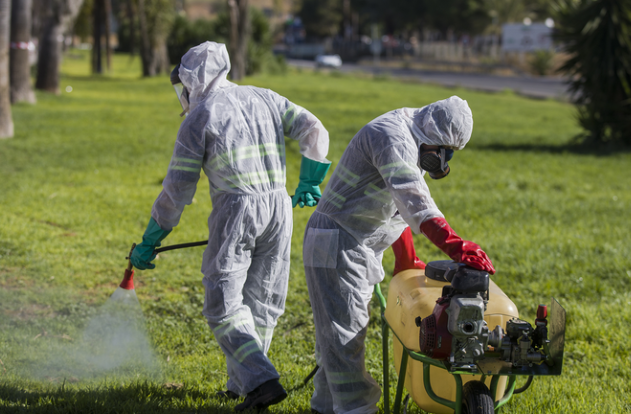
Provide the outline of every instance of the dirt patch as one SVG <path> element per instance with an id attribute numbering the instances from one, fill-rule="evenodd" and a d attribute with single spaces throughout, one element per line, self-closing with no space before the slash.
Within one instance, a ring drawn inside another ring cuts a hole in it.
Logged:
<path id="1" fill-rule="evenodd" d="M 23 321 L 36 319 L 47 318 L 55 318 L 58 314 L 54 311 L 50 305 L 34 304 L 21 304 L 18 309 L 5 309 L 0 313 L 10 319 Z"/>
<path id="2" fill-rule="evenodd" d="M 72 229 L 66 226 L 47 220 L 34 220 L 37 222 L 48 225 L 52 227 L 59 228 L 67 231 L 68 232 L 72 233 Z"/>
<path id="3" fill-rule="evenodd" d="M 35 340 L 42 337 L 48 337 L 52 338 L 63 339 L 69 341 L 73 341 L 73 338 L 65 334 L 61 335 L 54 335 L 48 334 L 48 332 L 44 330 L 39 334 L 32 338 Z"/>
<path id="4" fill-rule="evenodd" d="M 0 286 L 4 289 L 9 290 L 32 289 L 35 284 L 34 280 L 19 275 L 22 269 L 20 268 L 4 268 L 0 270 Z"/>

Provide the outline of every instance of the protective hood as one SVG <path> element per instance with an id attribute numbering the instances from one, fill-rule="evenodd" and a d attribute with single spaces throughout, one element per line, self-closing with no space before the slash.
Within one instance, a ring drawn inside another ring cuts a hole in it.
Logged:
<path id="1" fill-rule="evenodd" d="M 227 80 L 227 76 L 231 68 L 229 56 L 225 45 L 218 43 L 208 41 L 190 49 L 182 58 L 179 70 L 179 76 L 182 83 L 188 90 L 189 96 L 189 103 L 191 112 L 199 103 L 204 101 L 210 94 L 220 89 L 236 86 L 235 84 Z"/>
<path id="2" fill-rule="evenodd" d="M 409 117 L 411 130 L 416 139 L 422 144 L 451 147 L 458 150 L 463 149 L 470 138 L 472 133 L 473 123 L 472 113 L 466 101 L 456 96 L 433 103 L 419 109 L 405 108 L 404 113 Z"/>

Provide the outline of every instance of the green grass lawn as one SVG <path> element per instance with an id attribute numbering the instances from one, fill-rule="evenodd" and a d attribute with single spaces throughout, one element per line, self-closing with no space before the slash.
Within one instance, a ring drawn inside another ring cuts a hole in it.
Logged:
<path id="1" fill-rule="evenodd" d="M 13 106 L 16 136 L 0 143 L 0 412 L 133 413 L 232 412 L 233 405 L 213 398 L 214 392 L 225 387 L 226 375 L 223 356 L 201 314 L 203 295 L 201 268 L 202 247 L 162 253 L 155 270 L 138 272 L 136 287 L 156 357 L 155 370 L 126 366 L 110 371 L 81 371 L 75 350 L 85 328 L 121 281 L 131 243 L 140 241 L 169 162 L 179 123 L 179 106 L 167 76 L 139 80 L 138 60 L 115 55 L 113 76 L 89 76 L 89 59 L 75 54 L 64 61 L 61 96 L 38 94 L 38 104 Z M 532 387 L 505 406 L 503 413 L 631 413 L 631 253 L 631 179 L 631 154 L 592 155 L 575 151 L 565 144 L 578 132 L 572 106 L 550 100 L 528 100 L 510 93 L 492 94 L 364 77 L 290 70 L 286 76 L 259 76 L 246 79 L 244 83 L 270 88 L 314 112 L 324 123 L 331 135 L 330 156 L 334 168 L 350 138 L 366 123 L 382 113 L 400 107 L 418 107 L 456 94 L 469 102 L 474 115 L 474 134 L 467 148 L 454 156 L 450 177 L 429 184 L 435 200 L 454 229 L 464 238 L 478 242 L 492 259 L 498 272 L 492 278 L 514 300 L 524 318 L 532 322 L 537 305 L 556 297 L 567 311 L 568 319 L 564 372 L 561 377 L 537 378 Z M 290 290 L 285 314 L 280 320 L 269 355 L 282 376 L 281 381 L 290 392 L 288 400 L 269 409 L 273 413 L 308 413 L 312 384 L 299 387 L 314 365 L 314 330 L 301 258 L 301 240 L 311 209 L 295 210 Z M 165 245 L 206 239 L 210 205 L 207 180 L 202 178 L 193 204 L 188 207 Z M 381 383 L 381 339 L 377 301 L 373 299 L 367 356 L 367 369 Z M 287 142 L 288 191 L 292 194 L 297 184 L 300 159 L 296 142 Z M 447 258 L 422 236 L 414 236 L 419 257 L 426 262 Z M 383 259 L 387 275 L 391 273 L 394 258 L 389 250 Z M 414 404 L 409 411 L 421 412 Z"/>

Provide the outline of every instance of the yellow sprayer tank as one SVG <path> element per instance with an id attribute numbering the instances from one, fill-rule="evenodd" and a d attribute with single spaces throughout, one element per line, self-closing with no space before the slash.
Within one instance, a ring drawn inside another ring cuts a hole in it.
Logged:
<path id="1" fill-rule="evenodd" d="M 397 273 L 390 283 L 385 314 L 386 320 L 396 335 L 407 348 L 420 353 L 419 337 L 420 329 L 414 321 L 418 316 L 424 318 L 432 314 L 437 299 L 442 296 L 442 287 L 450 283 L 429 279 L 422 270 L 411 269 Z M 454 413 L 452 409 L 433 401 L 426 393 L 423 381 L 423 363 L 409 358 L 405 381 L 405 386 L 410 396 L 420 408 L 431 413 L 440 414 Z M 518 316 L 517 307 L 494 282 L 489 282 L 489 299 L 484 316 L 490 331 L 498 324 L 505 330 L 507 321 Z M 454 376 L 445 370 L 431 365 L 430 371 L 431 385 L 434 392 L 440 397 L 453 401 L 456 397 L 456 386 Z M 395 369 L 399 372 L 403 348 L 400 341 L 393 337 Z M 507 377 L 503 375 L 498 383 L 496 401 L 504 395 Z M 462 375 L 463 384 L 472 380 L 480 380 L 481 375 Z M 491 375 L 486 378 L 486 383 L 490 390 Z"/>

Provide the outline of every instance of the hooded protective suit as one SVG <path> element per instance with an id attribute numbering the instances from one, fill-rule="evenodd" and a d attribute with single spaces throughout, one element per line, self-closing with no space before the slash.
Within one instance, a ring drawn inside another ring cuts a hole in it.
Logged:
<path id="1" fill-rule="evenodd" d="M 152 216 L 162 230 L 169 231 L 178 224 L 184 207 L 192 202 L 201 169 L 208 178 L 213 208 L 208 221 L 209 242 L 204 254 L 202 268 L 206 293 L 203 313 L 226 357 L 229 378 L 228 389 L 236 394 L 245 395 L 266 381 L 278 379 L 279 375 L 267 356 L 277 318 L 283 313 L 288 282 L 292 225 L 292 204 L 285 187 L 285 136 L 299 141 L 300 154 L 313 160 L 323 162 L 328 151 L 328 132 L 314 115 L 272 91 L 250 86 L 238 86 L 225 79 L 231 67 L 225 45 L 207 42 L 189 50 L 182 59 L 179 74 L 182 84 L 189 90 L 190 112 L 180 127 L 170 165 L 160 194 L 153 205 Z"/>
<path id="2" fill-rule="evenodd" d="M 370 122 L 358 132 L 348 145 L 327 186 L 322 198 L 308 224 L 304 239 L 303 258 L 316 329 L 316 360 L 321 368 L 314 378 L 315 390 L 311 402 L 312 408 L 321 413 L 374 413 L 381 394 L 380 388 L 364 367 L 364 343 L 369 317 L 369 304 L 375 284 L 383 280 L 384 272 L 381 264 L 382 254 L 402 233 L 408 225 L 415 233 L 419 233 L 421 222 L 443 216 L 432 198 L 418 166 L 419 146 L 425 144 L 462 149 L 470 139 L 473 124 L 472 115 L 466 102 L 455 96 L 419 109 L 404 108 L 389 112 Z"/>

